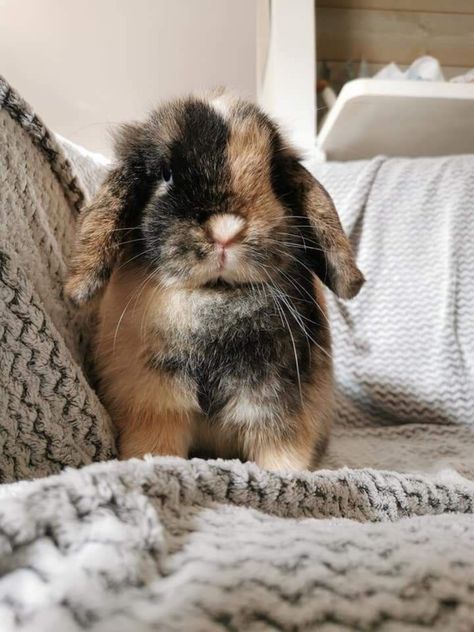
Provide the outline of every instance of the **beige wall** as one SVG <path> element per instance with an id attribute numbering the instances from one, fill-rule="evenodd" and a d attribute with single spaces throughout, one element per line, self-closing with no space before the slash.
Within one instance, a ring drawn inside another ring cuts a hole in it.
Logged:
<path id="1" fill-rule="evenodd" d="M 159 100 L 190 91 L 225 85 L 252 98 L 256 97 L 256 0 L 0 0 L 0 71 L 21 93 L 54 130 L 74 141 L 94 150 L 108 151 L 108 128 L 116 122 L 140 117 Z"/>

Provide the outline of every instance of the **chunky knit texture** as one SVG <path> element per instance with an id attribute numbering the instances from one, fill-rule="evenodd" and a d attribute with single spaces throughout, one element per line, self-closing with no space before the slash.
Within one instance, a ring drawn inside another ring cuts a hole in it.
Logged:
<path id="1" fill-rule="evenodd" d="M 65 466 L 77 466 L 113 457 L 114 445 L 109 420 L 85 376 L 88 318 L 73 312 L 63 300 L 61 289 L 73 237 L 75 212 L 103 175 L 103 169 L 66 146 L 69 158 L 17 95 L 0 81 L 0 311 L 0 442 L 0 475 L 4 481 L 47 476 L 39 480 L 0 486 L 0 632 L 92 629 L 97 632 L 268 630 L 457 630 L 469 632 L 474 629 L 474 548 L 473 333 L 474 225 L 471 221 L 474 178 L 474 157 L 414 160 L 388 160 L 316 166 L 315 172 L 332 193 L 368 281 L 358 298 L 347 304 L 329 296 L 338 393 L 334 434 L 322 470 L 298 474 L 268 473 L 249 463 L 161 458 L 95 464 L 47 477 Z"/>
<path id="2" fill-rule="evenodd" d="M 431 478 L 369 470 L 340 470 L 290 475 L 266 473 L 252 464 L 229 461 L 206 462 L 166 458 L 95 465 L 40 481 L 9 486 L 0 505 L 0 619 L 2 632 L 59 630 L 66 632 L 87 629 L 103 632 L 189 631 L 338 630 L 472 630 L 474 611 L 474 483 L 454 477 Z"/>
<path id="3" fill-rule="evenodd" d="M 77 466 L 114 456 L 113 437 L 106 414 L 87 382 L 81 368 L 85 346 L 81 334 L 86 321 L 63 301 L 62 288 L 74 238 L 75 215 L 84 195 L 70 164 L 52 136 L 14 91 L 0 77 L 0 412 L 0 482 L 42 476 L 59 471 L 64 465 Z"/>

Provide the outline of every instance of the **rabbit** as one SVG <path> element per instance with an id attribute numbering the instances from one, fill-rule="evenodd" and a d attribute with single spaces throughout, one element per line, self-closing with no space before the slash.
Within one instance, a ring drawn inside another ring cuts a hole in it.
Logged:
<path id="1" fill-rule="evenodd" d="M 219 96 L 192 96 L 172 101 L 154 110 L 144 122 L 125 124 L 117 131 L 115 147 L 116 161 L 94 199 L 81 212 L 78 239 L 65 291 L 77 306 L 99 298 L 99 320 L 95 349 L 101 396 L 117 427 L 119 456 L 123 459 L 151 455 L 206 456 L 254 461 L 264 469 L 297 471 L 317 466 L 328 440 L 333 402 L 331 340 L 322 283 L 343 299 L 355 296 L 364 282 L 330 196 L 303 166 L 296 151 L 288 145 L 276 123 L 256 105 L 224 94 Z"/>

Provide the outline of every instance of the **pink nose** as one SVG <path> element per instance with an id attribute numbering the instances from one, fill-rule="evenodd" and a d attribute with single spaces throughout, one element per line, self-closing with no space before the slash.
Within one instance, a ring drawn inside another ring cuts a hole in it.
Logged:
<path id="1" fill-rule="evenodd" d="M 221 252 L 234 243 L 241 237 L 245 224 L 244 220 L 239 216 L 232 214 L 220 214 L 212 217 L 209 221 L 209 232 L 219 251 Z"/>

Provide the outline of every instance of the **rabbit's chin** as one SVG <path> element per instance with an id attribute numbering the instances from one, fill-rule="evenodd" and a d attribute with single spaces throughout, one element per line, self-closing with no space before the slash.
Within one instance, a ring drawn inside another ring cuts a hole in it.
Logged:
<path id="1" fill-rule="evenodd" d="M 223 266 L 211 263 L 203 264 L 194 267 L 188 270 L 184 270 L 177 274 L 162 275 L 160 279 L 161 284 L 168 287 L 187 287 L 195 289 L 215 284 L 221 282 L 231 285 L 240 285 L 252 283 L 262 283 L 269 279 L 267 275 L 257 267 L 245 262 L 236 262 Z"/>

